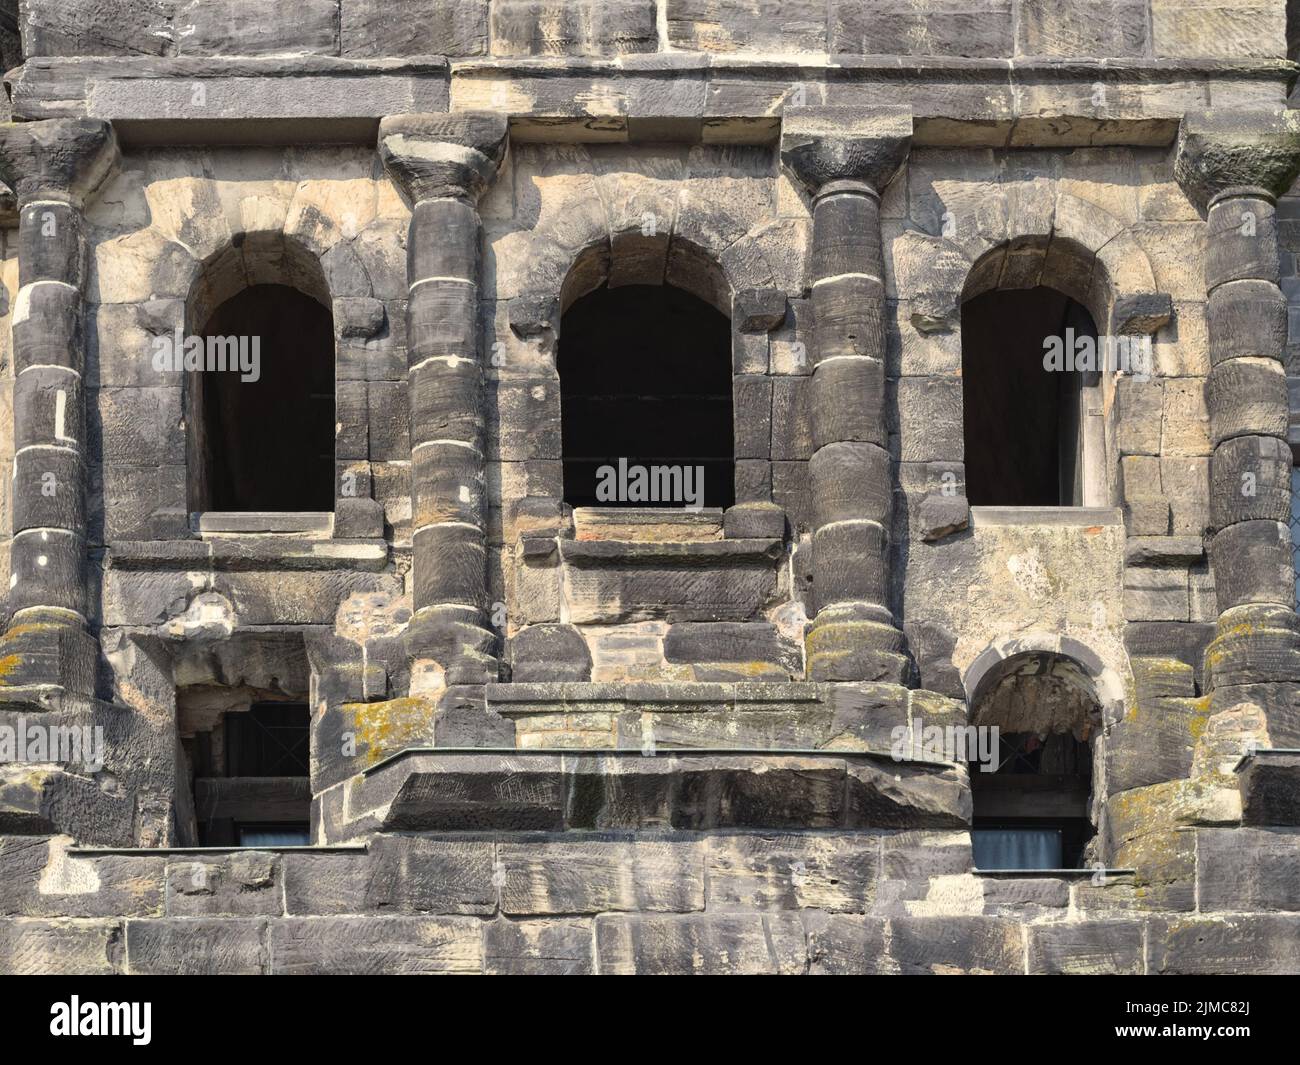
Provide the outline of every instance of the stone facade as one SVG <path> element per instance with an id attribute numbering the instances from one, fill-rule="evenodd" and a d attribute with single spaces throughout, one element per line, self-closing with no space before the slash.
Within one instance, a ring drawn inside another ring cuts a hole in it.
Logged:
<path id="1" fill-rule="evenodd" d="M 0 458 L 14 473 L 0 481 L 0 723 L 102 727 L 103 765 L 73 758 L 0 762 L 0 972 L 858 972 L 1300 972 L 1300 646 L 1291 545 L 1297 283 L 1300 123 L 1288 108 L 1290 29 L 1284 0 L 405 0 L 307 0 L 282 20 L 252 0 L 21 0 L 1 36 L 13 120 L 0 131 Z M 565 312 L 592 291 L 669 284 L 731 320 L 735 504 L 718 511 L 574 508 L 565 502 L 559 349 Z M 203 514 L 192 381 L 150 360 L 156 338 L 195 333 L 227 299 L 265 283 L 295 287 L 328 308 L 334 325 L 334 507 L 330 514 Z M 1070 296 L 1105 335 L 1151 343 L 1150 373 L 1105 373 L 1089 396 L 1079 505 L 1029 508 L 969 505 L 963 408 L 963 303 L 1040 285 Z M 974 724 L 989 693 L 1043 679 L 1086 696 L 1092 836 L 1081 869 L 977 871 L 972 850 L 974 772 L 962 761 L 893 757 L 899 729 Z M 311 847 L 198 847 L 187 721 L 268 696 L 310 706 Z"/>

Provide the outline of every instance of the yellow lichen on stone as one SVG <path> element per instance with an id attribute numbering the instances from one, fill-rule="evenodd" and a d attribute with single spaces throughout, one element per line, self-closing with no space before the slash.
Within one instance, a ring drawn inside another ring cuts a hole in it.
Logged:
<path id="1" fill-rule="evenodd" d="M 387 756 L 404 747 L 430 742 L 435 705 L 429 700 L 409 696 L 386 701 L 363 703 L 344 703 L 340 709 L 350 720 L 355 737 L 357 753 L 365 765 L 372 765 Z"/>

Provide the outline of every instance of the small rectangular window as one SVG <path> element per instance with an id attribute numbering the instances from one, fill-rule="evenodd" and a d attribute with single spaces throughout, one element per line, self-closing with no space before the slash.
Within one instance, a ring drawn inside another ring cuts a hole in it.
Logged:
<path id="1" fill-rule="evenodd" d="M 228 777 L 276 777 L 309 775 L 309 725 L 307 708 L 298 704 L 267 703 L 254 705 L 246 712 L 226 714 L 225 723 L 225 746 Z"/>
<path id="2" fill-rule="evenodd" d="M 194 806 L 199 841 L 201 845 L 255 847 L 303 845 L 310 844 L 310 713 L 303 703 L 255 703 L 245 710 L 226 711 L 211 731 L 197 733 L 189 748 L 194 774 Z"/>

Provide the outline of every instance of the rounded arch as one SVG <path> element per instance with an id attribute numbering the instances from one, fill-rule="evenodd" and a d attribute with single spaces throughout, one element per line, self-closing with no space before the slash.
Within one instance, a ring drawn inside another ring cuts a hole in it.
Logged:
<path id="1" fill-rule="evenodd" d="M 676 218 L 661 220 L 649 214 L 640 228 L 612 229 L 604 212 L 576 209 L 565 216 L 562 234 L 551 224 L 530 233 L 519 260 L 524 264 L 510 308 L 510 328 L 520 336 L 539 336 L 551 331 L 558 335 L 559 319 L 574 301 L 606 284 L 612 288 L 636 284 L 669 285 L 693 294 L 730 318 L 734 296 L 744 290 L 779 287 L 765 247 L 767 222 L 750 227 L 718 206 L 694 200 L 688 218 L 679 210 Z"/>
<path id="2" fill-rule="evenodd" d="M 1099 207 L 1067 193 L 1057 193 L 1054 209 L 1041 229 L 1013 234 L 974 257 L 960 290 L 959 305 L 990 291 L 1048 287 L 1062 293 L 1087 308 L 1099 330 L 1115 335 L 1153 333 L 1171 317 L 1171 298 L 1159 292 L 1149 256 L 1120 220 Z"/>
<path id="3" fill-rule="evenodd" d="M 1093 699 L 1102 717 L 1100 725 L 1113 723 L 1122 717 L 1125 704 L 1125 687 L 1120 674 L 1087 645 L 1073 637 L 1041 632 L 1029 632 L 991 644 L 972 661 L 963 674 L 963 685 L 966 696 L 968 717 L 974 725 L 984 723 L 976 719 L 982 704 L 1005 679 L 1018 675 L 1055 676 L 1061 684 Z"/>
<path id="4" fill-rule="evenodd" d="M 704 301 L 726 316 L 731 316 L 734 288 L 719 258 L 689 240 L 663 235 L 622 235 L 612 241 L 587 245 L 574 256 L 560 287 L 558 314 L 563 315 L 575 301 L 603 286 L 615 288 L 631 285 L 664 285 L 680 289 Z"/>
<path id="5" fill-rule="evenodd" d="M 327 310 L 331 310 L 333 293 L 324 268 L 316 252 L 295 235 L 276 230 L 236 234 L 231 241 L 196 263 L 186 299 L 187 330 L 194 333 L 208 320 L 216 309 L 243 290 L 257 285 L 276 284 L 295 289 L 314 300 Z"/>
<path id="6" fill-rule="evenodd" d="M 1032 633 L 991 646 L 973 662 L 964 675 L 969 719 L 997 753 L 972 772 L 972 839 L 977 866 L 982 869 L 1075 868 L 1097 858 L 1097 798 L 1103 773 L 1098 744 L 1122 697 L 1118 678 L 1089 647 L 1071 637 Z"/>

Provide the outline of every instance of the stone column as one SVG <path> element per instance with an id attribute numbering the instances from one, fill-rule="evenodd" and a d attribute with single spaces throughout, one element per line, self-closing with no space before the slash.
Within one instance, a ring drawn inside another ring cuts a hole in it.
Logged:
<path id="1" fill-rule="evenodd" d="M 101 120 L 59 120 L 0 126 L 0 176 L 16 191 L 19 209 L 19 290 L 12 317 L 15 372 L 14 409 L 13 531 L 9 604 L 13 617 L 0 645 L 0 657 L 11 664 L 0 682 L 16 699 L 48 704 L 52 690 L 87 696 L 94 693 L 98 645 L 88 631 L 85 500 L 84 288 L 87 274 L 87 245 L 83 209 L 86 198 L 104 182 L 118 158 L 113 128 Z"/>
<path id="2" fill-rule="evenodd" d="M 445 671 L 445 685 L 478 685 L 497 679 L 496 639 L 486 616 L 485 409 L 477 320 L 481 224 L 476 207 L 479 196 L 493 180 L 507 148 L 507 119 L 495 113 L 393 115 L 380 122 L 379 149 L 385 165 L 413 209 L 407 241 L 408 305 L 408 384 L 411 422 L 413 535 L 413 618 L 408 631 L 408 651 L 414 663 L 431 663 Z"/>
<path id="3" fill-rule="evenodd" d="M 911 113 L 904 109 L 811 108 L 786 110 L 781 143 L 782 161 L 813 196 L 812 301 L 816 326 L 809 404 L 813 441 L 810 475 L 813 506 L 813 589 L 818 610 L 806 639 L 808 673 L 812 680 L 905 680 L 909 670 L 903 637 L 890 608 L 889 549 L 893 488 L 885 398 L 886 367 L 885 296 L 882 242 L 879 217 L 881 193 L 911 149 Z"/>
<path id="4" fill-rule="evenodd" d="M 1291 454 L 1287 443 L 1288 401 L 1284 362 L 1289 307 L 1279 287 L 1279 261 L 1274 214 L 1276 196 L 1290 187 L 1300 168 L 1300 113 L 1279 110 L 1259 112 L 1199 112 L 1186 115 L 1180 129 L 1175 174 L 1187 195 L 1207 215 L 1206 276 L 1210 371 L 1205 385 L 1212 443 L 1209 554 L 1216 590 L 1218 615 L 1216 633 L 1205 654 L 1214 712 L 1245 704 L 1262 709 L 1271 747 L 1292 747 L 1300 740 L 1300 688 L 1300 625 L 1295 612 L 1294 574 L 1289 533 Z"/>

